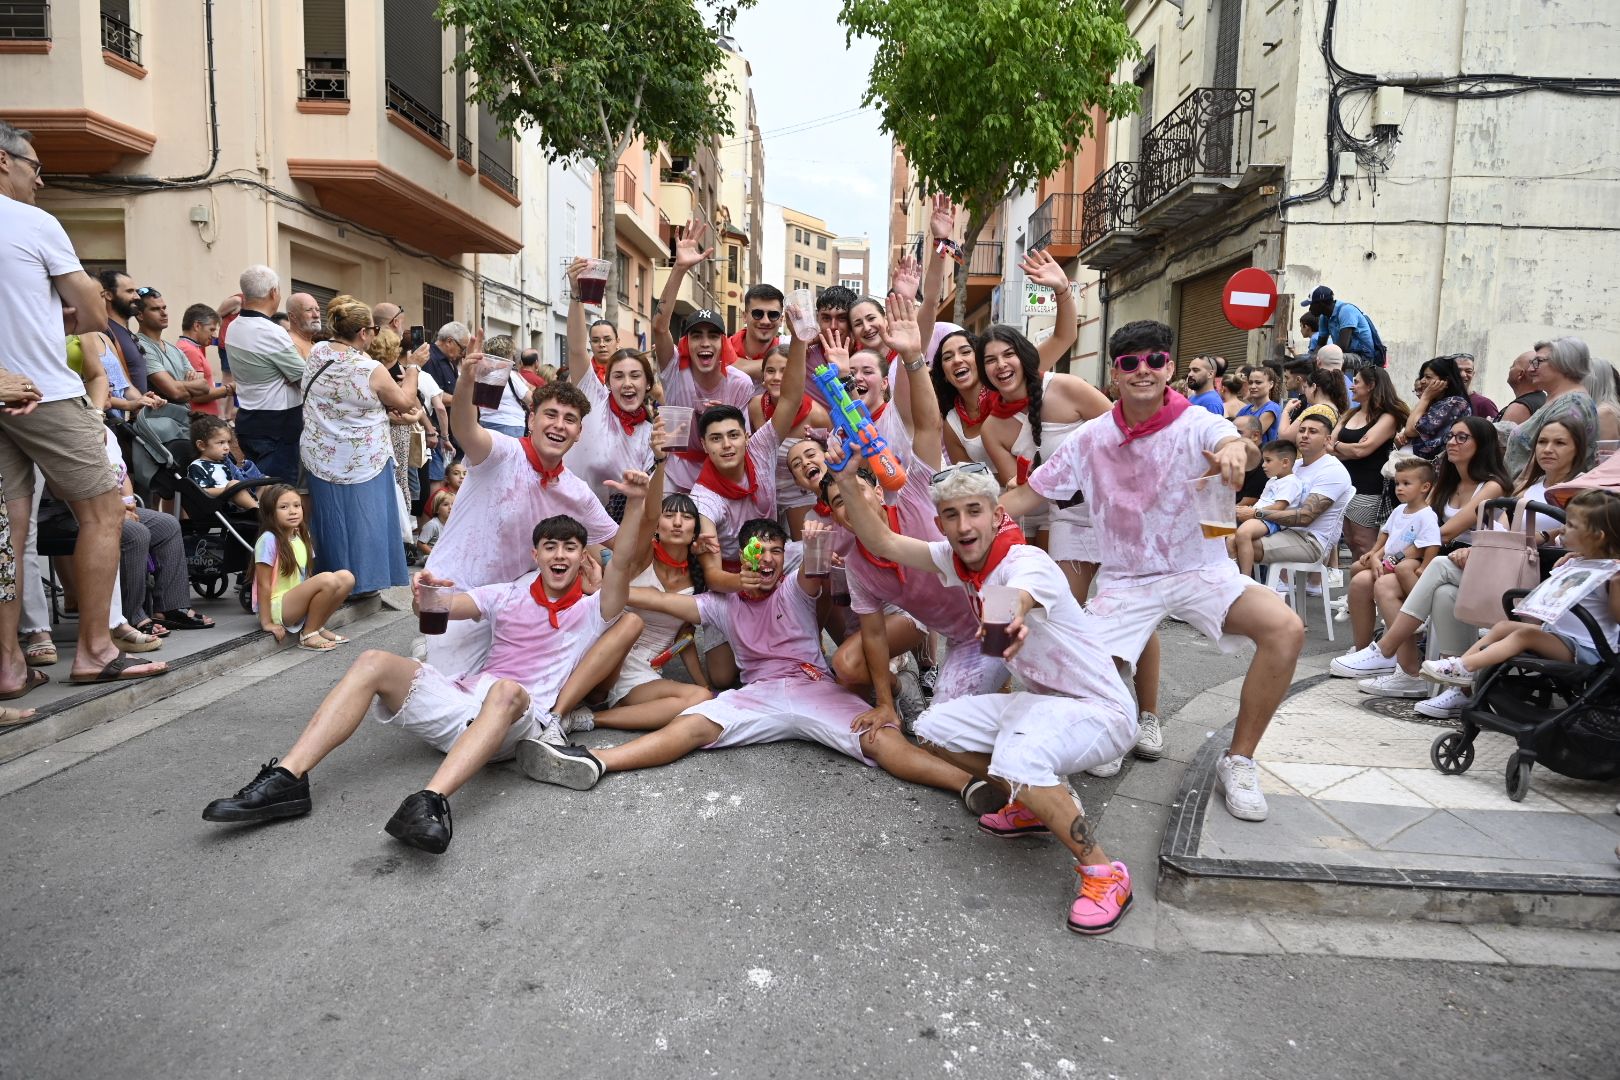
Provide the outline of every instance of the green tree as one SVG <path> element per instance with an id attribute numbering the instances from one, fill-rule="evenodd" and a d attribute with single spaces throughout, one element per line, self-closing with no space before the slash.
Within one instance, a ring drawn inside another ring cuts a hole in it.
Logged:
<path id="1" fill-rule="evenodd" d="M 1141 54 L 1129 31 L 1119 0 L 843 0 L 839 17 L 850 39 L 870 36 L 878 43 L 863 104 L 880 108 L 883 129 L 901 145 L 927 193 L 941 193 L 967 210 L 963 264 L 956 269 L 955 321 L 965 321 L 967 267 L 982 229 L 998 202 L 1059 169 L 1093 131 L 1092 111 L 1098 107 L 1110 119 L 1136 111 L 1138 88 L 1110 81 L 1121 60 Z"/>
<path id="2" fill-rule="evenodd" d="M 534 129 L 549 160 L 591 161 L 597 169 L 600 188 L 600 256 L 616 266 L 615 171 L 619 158 L 639 135 L 650 145 L 667 143 L 690 152 L 717 136 L 733 134 L 736 125 L 726 104 L 727 81 L 722 74 L 725 53 L 718 40 L 740 8 L 752 5 L 749 0 L 441 0 L 437 15 L 442 24 L 466 28 L 466 46 L 456 65 L 478 76 L 469 96 L 498 118 L 504 135 Z M 606 292 L 607 320 L 617 322 L 617 288 Z"/>

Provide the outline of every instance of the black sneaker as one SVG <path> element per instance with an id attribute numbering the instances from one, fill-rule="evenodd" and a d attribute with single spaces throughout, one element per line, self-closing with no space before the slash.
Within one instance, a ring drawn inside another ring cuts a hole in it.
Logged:
<path id="1" fill-rule="evenodd" d="M 385 832 L 408 845 L 435 854 L 442 854 L 450 844 L 452 833 L 451 813 L 448 801 L 443 795 L 425 789 L 407 797 L 385 825 Z"/>
<path id="2" fill-rule="evenodd" d="M 572 745 L 556 745 L 546 742 L 525 739 L 517 742 L 517 760 L 520 768 L 531 779 L 583 791 L 592 788 L 606 772 L 605 765 L 586 748 Z"/>
<path id="3" fill-rule="evenodd" d="M 296 777 L 276 763 L 280 759 L 271 759 L 252 781 L 231 798 L 214 800 L 202 811 L 204 820 L 216 822 L 249 822 L 302 816 L 310 812 L 312 805 L 307 777 Z"/>
<path id="4" fill-rule="evenodd" d="M 976 817 L 994 813 L 1002 808 L 1007 802 L 999 787 L 987 781 L 975 778 L 970 780 L 960 792 L 960 797 L 966 809 Z"/>

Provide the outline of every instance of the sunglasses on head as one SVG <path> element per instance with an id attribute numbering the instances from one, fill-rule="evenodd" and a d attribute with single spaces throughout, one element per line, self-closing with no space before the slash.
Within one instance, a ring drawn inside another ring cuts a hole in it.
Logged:
<path id="1" fill-rule="evenodd" d="M 161 298 L 161 294 L 156 288 L 150 287 L 139 287 L 136 291 L 136 295 L 141 298 Z"/>
<path id="2" fill-rule="evenodd" d="M 782 315 L 782 310 L 751 309 L 750 313 L 752 317 L 757 320 L 767 320 L 774 321 L 780 319 Z"/>
<path id="3" fill-rule="evenodd" d="M 1122 371 L 1127 373 L 1136 371 L 1139 366 L 1144 363 L 1152 370 L 1161 370 L 1173 361 L 1169 353 L 1158 351 L 1145 353 L 1120 355 L 1114 358 L 1113 364 Z"/>
<path id="4" fill-rule="evenodd" d="M 991 470 L 989 466 L 982 462 L 966 462 L 941 469 L 934 474 L 930 482 L 932 486 L 937 486 L 953 475 L 960 474 L 990 474 Z"/>

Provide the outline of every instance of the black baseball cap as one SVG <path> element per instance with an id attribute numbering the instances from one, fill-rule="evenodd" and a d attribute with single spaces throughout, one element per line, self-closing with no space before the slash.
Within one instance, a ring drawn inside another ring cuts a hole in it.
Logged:
<path id="1" fill-rule="evenodd" d="M 716 312 L 710 309 L 698 309 L 687 322 L 686 331 L 688 333 L 697 326 L 706 324 L 713 327 L 723 335 L 727 332 L 725 325 Z"/>
<path id="2" fill-rule="evenodd" d="M 1321 303 L 1331 304 L 1335 302 L 1335 298 L 1332 288 L 1321 284 L 1314 289 L 1307 300 L 1302 303 L 1302 307 L 1309 307 L 1314 304 Z"/>

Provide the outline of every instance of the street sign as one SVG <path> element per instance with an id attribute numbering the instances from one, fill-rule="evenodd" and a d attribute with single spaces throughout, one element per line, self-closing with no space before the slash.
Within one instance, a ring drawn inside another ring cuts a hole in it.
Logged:
<path id="1" fill-rule="evenodd" d="M 1050 316 L 1056 314 L 1056 296 L 1052 289 L 1027 280 L 1022 281 L 1022 314 L 1026 317 Z M 1072 281 L 1069 284 L 1069 291 L 1076 304 L 1079 304 L 1080 284 Z"/>
<path id="2" fill-rule="evenodd" d="M 1225 317 L 1232 326 L 1247 331 L 1261 328 L 1271 320 L 1277 306 L 1277 289 L 1270 274 L 1258 268 L 1248 267 L 1234 273 L 1224 287 L 1222 305 Z"/>

